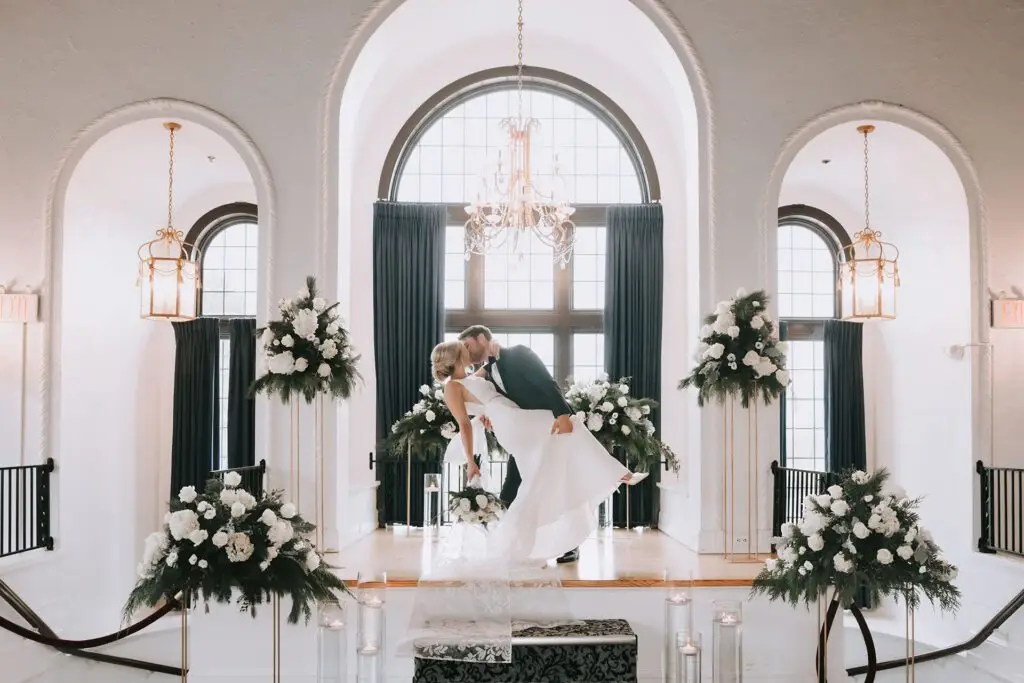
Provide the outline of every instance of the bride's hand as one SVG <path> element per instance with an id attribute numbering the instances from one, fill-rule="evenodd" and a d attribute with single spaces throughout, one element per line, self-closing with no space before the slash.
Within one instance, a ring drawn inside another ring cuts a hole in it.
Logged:
<path id="1" fill-rule="evenodd" d="M 467 463 L 467 482 L 472 481 L 476 477 L 480 477 L 480 469 L 476 463 Z"/>

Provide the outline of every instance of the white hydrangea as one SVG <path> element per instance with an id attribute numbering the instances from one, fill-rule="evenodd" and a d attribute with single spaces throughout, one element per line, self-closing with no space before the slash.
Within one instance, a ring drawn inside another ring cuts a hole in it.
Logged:
<path id="1" fill-rule="evenodd" d="M 318 326 L 318 316 L 312 309 L 299 309 L 296 313 L 292 323 L 293 332 L 300 338 L 305 339 L 315 334 Z"/>
<path id="2" fill-rule="evenodd" d="M 842 499 L 832 501 L 830 511 L 838 517 L 844 517 L 849 511 L 849 503 Z"/>
<path id="3" fill-rule="evenodd" d="M 294 517 L 297 513 L 296 506 L 292 503 L 288 502 L 283 504 L 280 509 L 280 516 L 286 519 L 290 519 Z"/>
<path id="4" fill-rule="evenodd" d="M 869 480 L 869 476 L 866 472 L 858 470 L 852 473 L 851 478 L 854 483 L 860 485 L 866 484 Z"/>
<path id="5" fill-rule="evenodd" d="M 192 503 L 198 496 L 198 495 L 194 486 L 186 486 L 181 488 L 178 495 L 179 500 L 183 503 L 188 504 Z"/>
<path id="6" fill-rule="evenodd" d="M 839 499 L 843 497 L 844 493 L 842 487 L 838 485 L 832 485 L 828 487 L 827 491 L 830 496 L 835 499 Z"/>
<path id="7" fill-rule="evenodd" d="M 179 541 L 187 537 L 194 531 L 199 529 L 199 518 L 195 511 L 188 509 L 183 509 L 170 514 L 168 525 L 171 534 L 174 539 Z"/>
<path id="8" fill-rule="evenodd" d="M 293 355 L 289 350 L 281 353 L 275 354 L 269 357 L 267 364 L 267 368 L 270 373 L 285 375 L 293 374 L 295 371 L 295 359 Z"/>
<path id="9" fill-rule="evenodd" d="M 229 472 L 224 475 L 223 482 L 224 486 L 228 488 L 233 488 L 238 487 L 241 483 L 242 479 L 241 475 L 237 472 Z"/>
<path id="10" fill-rule="evenodd" d="M 724 345 L 720 343 L 715 343 L 710 346 L 705 353 L 707 357 L 717 360 L 721 358 L 725 351 Z"/>
<path id="11" fill-rule="evenodd" d="M 189 534 L 188 539 L 192 542 L 194 546 L 198 546 L 208 539 L 208 532 L 202 529 L 197 529 Z"/>
<path id="12" fill-rule="evenodd" d="M 268 541 L 273 545 L 280 546 L 291 540 L 294 536 L 294 529 L 291 523 L 285 520 L 278 520 L 269 528 L 267 533 Z"/>

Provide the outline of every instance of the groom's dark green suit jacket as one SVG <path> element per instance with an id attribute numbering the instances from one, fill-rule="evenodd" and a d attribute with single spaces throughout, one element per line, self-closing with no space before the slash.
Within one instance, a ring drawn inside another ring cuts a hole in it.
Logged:
<path id="1" fill-rule="evenodd" d="M 521 408 L 528 410 L 550 410 L 555 417 L 572 414 L 572 412 L 558 385 L 536 353 L 526 346 L 517 345 L 501 349 L 500 355 L 493 362 L 489 361 L 486 367 L 487 378 L 493 382 L 491 367 L 496 364 L 501 383 L 504 387 L 503 393 Z M 515 499 L 522 480 L 513 456 L 510 455 L 507 472 L 500 495 L 501 499 L 507 504 L 511 504 Z M 495 382 L 495 386 L 501 391 L 501 387 Z"/>

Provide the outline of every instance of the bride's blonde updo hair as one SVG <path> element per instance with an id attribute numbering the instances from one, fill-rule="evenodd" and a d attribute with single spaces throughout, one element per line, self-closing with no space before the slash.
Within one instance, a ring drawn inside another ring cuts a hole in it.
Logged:
<path id="1" fill-rule="evenodd" d="M 434 347 L 431 354 L 432 372 L 434 378 L 438 381 L 444 381 L 452 376 L 457 365 L 461 362 L 465 349 L 462 342 L 456 340 L 441 343 Z"/>

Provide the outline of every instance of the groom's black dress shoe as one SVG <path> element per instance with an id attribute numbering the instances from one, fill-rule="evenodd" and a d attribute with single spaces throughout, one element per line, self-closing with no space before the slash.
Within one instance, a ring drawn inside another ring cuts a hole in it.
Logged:
<path id="1" fill-rule="evenodd" d="M 578 561 L 579 557 L 579 548 L 575 548 L 567 552 L 555 560 L 558 564 L 562 564 L 574 562 Z"/>

